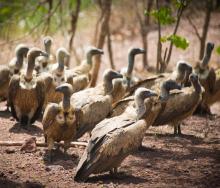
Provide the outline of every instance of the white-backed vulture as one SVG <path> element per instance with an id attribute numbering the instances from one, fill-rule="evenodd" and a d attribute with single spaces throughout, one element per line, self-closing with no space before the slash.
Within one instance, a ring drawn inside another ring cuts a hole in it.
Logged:
<path id="1" fill-rule="evenodd" d="M 91 174 L 95 174 L 110 171 L 110 173 L 117 173 L 117 169 L 125 158 L 132 152 L 136 150 L 141 144 L 146 130 L 148 126 L 146 121 L 143 118 L 143 113 L 147 115 L 151 109 L 146 107 L 144 103 L 144 99 L 158 95 L 151 90 L 144 88 L 139 88 L 135 93 L 135 98 L 136 108 L 130 106 L 122 115 L 107 119 L 105 119 L 95 126 L 91 133 L 91 137 L 82 157 L 77 167 L 76 174 L 74 178 L 75 181 L 86 181 Z"/>
<path id="2" fill-rule="evenodd" d="M 112 103 L 113 99 L 111 94 L 113 90 L 113 85 L 112 83 L 113 79 L 118 78 L 122 78 L 122 75 L 115 71 L 111 70 L 106 70 L 103 75 L 103 83 L 99 85 L 94 88 L 88 88 L 86 89 L 73 94 L 71 97 L 71 105 L 75 108 L 76 112 L 77 128 L 77 136 L 75 137 L 79 138 L 84 134 L 91 131 L 97 123 L 104 119 L 109 113 L 112 109 Z"/>
<path id="3" fill-rule="evenodd" d="M 45 86 L 44 81 L 41 80 L 36 77 L 33 73 L 35 65 L 35 58 L 40 55 L 44 55 L 47 56 L 47 53 L 44 52 L 37 48 L 31 48 L 28 53 L 27 56 L 27 65 L 26 70 L 19 75 L 14 75 L 11 79 L 9 85 L 8 102 L 11 109 L 12 116 L 18 121 L 19 121 L 20 125 L 28 125 L 28 126 L 34 122 L 39 116 L 41 113 L 42 108 L 44 103 L 45 95 Z"/>
<path id="4" fill-rule="evenodd" d="M 40 74 L 40 78 L 45 81 L 46 91 L 45 107 L 49 102 L 58 103 L 62 100 L 62 94 L 59 92 L 55 92 L 55 88 L 60 85 L 64 83 L 68 82 L 68 78 L 65 73 L 64 59 L 69 55 L 69 54 L 65 48 L 62 47 L 58 49 L 56 53 L 57 63 L 53 65 L 56 68 L 49 73 L 43 72 L 45 73 Z"/>
<path id="5" fill-rule="evenodd" d="M 180 135 L 181 133 L 180 122 L 186 118 L 192 115 L 198 105 L 201 101 L 204 93 L 204 90 L 201 85 L 200 85 L 198 76 L 196 74 L 192 73 L 189 78 L 193 86 L 189 87 L 182 88 L 182 90 L 171 93 L 166 103 L 166 106 L 162 113 L 156 118 L 153 124 L 153 126 L 158 126 L 168 124 L 170 124 L 174 126 L 174 132 L 175 136 L 176 134 Z"/>
<path id="6" fill-rule="evenodd" d="M 29 49 L 26 44 L 19 44 L 15 49 L 15 54 L 16 56 L 10 61 L 8 65 L 4 65 L 0 66 L 0 100 L 6 100 L 8 97 L 8 92 L 9 84 L 11 77 L 15 74 L 19 74 L 21 69 L 22 69 L 23 65 L 24 58 L 27 56 L 27 53 Z"/>
<path id="7" fill-rule="evenodd" d="M 74 110 L 70 103 L 70 97 L 73 91 L 72 87 L 69 83 L 65 83 L 55 88 L 57 93 L 58 92 L 62 93 L 63 97 L 63 99 L 59 104 L 53 103 L 48 104 L 45 110 L 42 121 L 45 139 L 48 145 L 48 149 L 50 152 L 50 161 L 51 159 L 51 153 L 54 146 L 54 142 L 57 142 L 64 141 L 64 153 L 67 150 L 71 141 L 75 136 L 76 132 L 76 124 Z"/>
<path id="8" fill-rule="evenodd" d="M 73 87 L 73 91 L 76 92 L 86 88 L 88 86 L 91 79 L 90 70 L 91 72 L 92 66 L 92 60 L 93 56 L 98 55 L 104 54 L 103 50 L 97 48 L 91 47 L 86 53 L 86 59 L 82 61 L 82 63 L 78 66 L 74 67 L 73 69 L 67 70 L 66 69 L 66 73 L 70 80 L 72 78 Z"/>
<path id="9" fill-rule="evenodd" d="M 164 73 L 159 75 L 151 76 L 146 79 L 139 82 L 129 89 L 128 93 L 125 95 L 128 96 L 133 95 L 136 89 L 140 87 L 143 87 L 153 89 L 153 87 L 159 87 L 159 86 L 163 81 L 168 80 L 170 79 L 175 81 L 183 86 L 189 86 L 187 77 L 191 74 L 192 70 L 192 66 L 186 62 L 182 60 L 180 61 L 178 61 L 176 66 L 172 73 Z"/>
<path id="10" fill-rule="evenodd" d="M 42 56 L 37 57 L 36 59 L 35 66 L 35 70 L 36 70 L 38 74 L 45 72 L 49 72 L 50 71 L 50 67 L 53 62 L 55 61 L 54 57 L 51 53 L 51 48 L 53 41 L 51 37 L 49 36 L 47 36 L 43 38 L 43 40 L 45 51 L 48 55 L 48 57 Z"/>
<path id="11" fill-rule="evenodd" d="M 206 101 L 209 106 L 215 103 L 216 102 L 220 101 L 220 69 L 218 69 L 215 71 L 216 77 L 214 88 L 214 90 L 211 95 L 207 98 L 207 101 Z"/>
<path id="12" fill-rule="evenodd" d="M 130 86 L 134 84 L 134 77 L 132 74 L 133 69 L 134 67 L 134 63 L 135 57 L 136 55 L 145 53 L 145 50 L 140 48 L 133 48 L 129 50 L 128 57 L 128 65 L 125 72 L 122 71 L 122 73 L 120 72 L 123 76 L 124 77 L 123 79 L 119 78 L 118 79 L 114 79 L 113 83 L 114 89 L 112 93 L 113 99 L 113 104 L 122 98 L 123 98 L 127 91 L 129 90 Z"/>
<path id="13" fill-rule="evenodd" d="M 147 106 L 151 106 L 151 115 L 148 114 L 149 121 L 148 119 L 147 121 L 150 126 L 159 113 L 160 113 L 164 110 L 166 102 L 167 101 L 169 97 L 170 91 L 176 89 L 180 90 L 181 88 L 175 81 L 171 80 L 166 80 L 168 81 L 164 81 L 159 88 L 154 88 L 155 90 L 153 91 L 157 92 L 158 96 L 161 96 L 158 98 L 151 98 L 148 100 L 147 101 Z M 134 106 L 135 104 L 134 96 L 129 96 L 119 101 L 113 105 L 113 109 L 109 116 L 110 117 L 112 117 L 120 115 L 125 112 L 126 108 L 129 106 Z"/>
<path id="14" fill-rule="evenodd" d="M 214 89 L 215 85 L 216 75 L 214 69 L 209 66 L 209 64 L 212 52 L 214 48 L 214 43 L 208 42 L 206 46 L 206 49 L 205 54 L 202 61 L 197 63 L 197 64 L 194 68 L 194 72 L 199 76 L 199 80 L 202 86 L 204 87 L 205 91 L 203 99 L 201 103 L 198 107 L 196 111 L 196 113 L 207 113 L 211 116 L 211 112 L 208 103 L 209 98 L 214 94 Z"/>

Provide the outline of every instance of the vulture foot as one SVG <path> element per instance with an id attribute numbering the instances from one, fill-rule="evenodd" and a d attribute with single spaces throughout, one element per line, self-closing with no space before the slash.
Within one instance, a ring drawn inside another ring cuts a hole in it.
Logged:
<path id="1" fill-rule="evenodd" d="M 174 136 L 181 136 L 182 135 L 181 130 L 181 124 L 178 124 L 174 126 Z"/>

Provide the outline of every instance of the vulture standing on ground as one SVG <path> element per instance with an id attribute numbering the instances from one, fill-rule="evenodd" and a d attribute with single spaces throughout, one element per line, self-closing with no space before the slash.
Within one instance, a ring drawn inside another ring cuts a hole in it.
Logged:
<path id="1" fill-rule="evenodd" d="M 98 55 L 104 54 L 103 50 L 93 47 L 92 47 L 87 51 L 86 55 L 86 59 L 82 61 L 82 62 L 79 66 L 75 67 L 72 69 L 66 71 L 67 76 L 71 78 L 72 78 L 73 87 L 73 91 L 76 92 L 85 89 L 89 84 L 91 77 L 90 72 L 92 68 L 93 61 L 92 60 L 93 56 Z"/>
<path id="2" fill-rule="evenodd" d="M 43 40 L 45 51 L 48 55 L 48 57 L 42 56 L 37 57 L 36 59 L 35 70 L 36 70 L 38 74 L 45 72 L 49 72 L 51 68 L 52 64 L 54 60 L 54 58 L 52 54 L 51 53 L 51 49 L 52 43 L 53 41 L 51 37 L 47 36 L 43 38 Z"/>
<path id="3" fill-rule="evenodd" d="M 192 86 L 183 88 L 182 89 L 181 91 L 178 91 L 171 93 L 166 103 L 165 109 L 164 110 L 155 120 L 153 124 L 153 126 L 157 126 L 161 125 L 170 124 L 174 126 L 174 132 L 175 136 L 176 134 L 180 135 L 181 133 L 180 122 L 186 118 L 192 115 L 195 110 L 200 102 L 202 101 L 202 97 L 204 93 L 204 90 L 201 85 L 200 85 L 198 76 L 196 74 L 192 73 L 189 78 L 191 82 Z"/>
<path id="4" fill-rule="evenodd" d="M 77 167 L 76 174 L 74 178 L 75 181 L 86 181 L 91 174 L 103 173 L 104 172 L 109 171 L 112 173 L 117 173 L 117 169 L 125 158 L 132 152 L 138 148 L 141 144 L 146 130 L 148 126 L 146 121 L 142 118 L 145 113 L 146 115 L 150 112 L 151 108 L 146 107 L 144 103 L 144 99 L 158 95 L 151 90 L 143 88 L 139 88 L 135 93 L 135 98 L 136 108 L 130 106 L 122 115 L 114 117 L 109 119 L 105 119 L 98 124 L 96 126 L 91 133 L 91 137 L 82 157 Z"/>
<path id="5" fill-rule="evenodd" d="M 0 66 L 0 100 L 6 100 L 8 97 L 8 92 L 9 84 L 11 77 L 15 74 L 19 74 L 21 69 L 23 68 L 23 63 L 24 59 L 27 55 L 27 53 L 29 49 L 26 45 L 22 44 L 20 44 L 16 47 L 15 51 L 16 57 L 15 57 L 10 61 L 8 65 L 4 65 Z"/>
<path id="6" fill-rule="evenodd" d="M 126 95 L 127 96 L 134 95 L 135 90 L 140 87 L 143 87 L 152 89 L 155 87 L 159 87 L 162 82 L 170 79 L 175 81 L 183 86 L 189 86 L 188 80 L 188 76 L 191 74 L 192 70 L 192 66 L 186 62 L 182 60 L 180 61 L 178 61 L 176 67 L 172 73 L 166 73 L 154 76 L 152 76 L 146 79 L 139 82 L 129 89 L 129 90 Z"/>
<path id="7" fill-rule="evenodd" d="M 76 124 L 74 110 L 70 103 L 70 98 L 73 91 L 72 87 L 69 83 L 64 83 L 56 88 L 56 92 L 59 92 L 63 94 L 63 99 L 59 104 L 53 103 L 48 104 L 46 108 L 44 113 L 42 122 L 44 131 L 45 141 L 47 142 L 49 151 L 50 151 L 50 161 L 51 159 L 51 153 L 54 146 L 54 142 L 56 141 L 57 142 L 64 141 L 64 150 L 65 154 L 68 148 L 71 141 L 75 136 L 76 132 Z"/>
<path id="8" fill-rule="evenodd" d="M 113 90 L 113 82 L 112 84 L 113 79 L 118 78 L 122 78 L 122 75 L 112 70 L 107 70 L 104 72 L 103 79 L 103 83 L 99 85 L 94 88 L 88 88 L 86 89 L 73 94 L 71 97 L 71 105 L 75 108 L 76 112 L 77 128 L 77 136 L 75 137 L 79 138 L 84 134 L 91 131 L 97 123 L 104 119 L 109 113 L 112 109 L 112 96 L 111 94 Z"/>
<path id="9" fill-rule="evenodd" d="M 207 113 L 211 116 L 211 112 L 208 103 L 209 98 L 211 98 L 214 93 L 215 87 L 216 75 L 214 69 L 210 67 L 209 67 L 208 63 L 209 64 L 214 45 L 213 43 L 208 42 L 206 47 L 205 56 L 204 56 L 202 61 L 198 63 L 197 64 L 194 69 L 194 72 L 199 76 L 199 80 L 202 86 L 204 87 L 205 91 L 202 102 L 201 103 L 198 107 L 196 111 L 196 112 L 201 113 Z"/>
<path id="10" fill-rule="evenodd" d="M 57 63 L 53 65 L 56 65 L 56 69 L 49 73 L 42 73 L 39 77 L 45 81 L 46 91 L 46 97 L 44 106 L 46 107 L 46 106 L 49 102 L 58 103 L 62 100 L 62 94 L 59 92 L 55 92 L 55 88 L 60 85 L 64 83 L 69 82 L 69 80 L 65 73 L 64 62 L 65 57 L 69 56 L 69 54 L 66 49 L 61 47 L 61 48 L 58 49 L 56 53 Z"/>
<path id="11" fill-rule="evenodd" d="M 20 125 L 28 125 L 28 126 L 34 122 L 38 118 L 41 113 L 42 108 L 44 103 L 45 95 L 45 88 L 44 81 L 43 81 L 36 77 L 33 73 L 35 65 L 35 58 L 39 56 L 39 55 L 43 55 L 47 56 L 47 53 L 44 52 L 37 48 L 31 48 L 28 53 L 27 56 L 27 66 L 25 70 L 19 75 L 14 75 L 11 79 L 9 85 L 8 102 L 11 109 L 12 116 L 18 121 L 19 121 Z"/>

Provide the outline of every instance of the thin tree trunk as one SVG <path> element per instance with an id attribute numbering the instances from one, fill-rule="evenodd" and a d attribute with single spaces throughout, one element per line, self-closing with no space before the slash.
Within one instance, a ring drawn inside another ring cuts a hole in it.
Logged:
<path id="1" fill-rule="evenodd" d="M 49 6 L 48 9 L 47 21 L 45 30 L 45 34 L 47 35 L 49 31 L 50 27 L 51 19 L 51 13 L 53 6 L 53 0 L 47 0 L 48 6 Z"/>
<path id="2" fill-rule="evenodd" d="M 177 20 L 174 30 L 173 35 L 176 35 L 179 25 L 183 11 L 185 7 L 183 4 L 179 9 L 177 15 Z M 173 47 L 173 43 L 171 41 L 170 44 L 169 49 L 167 57 L 165 61 L 165 65 L 166 67 L 169 63 L 171 56 Z"/>
<path id="3" fill-rule="evenodd" d="M 112 46 L 111 39 L 111 35 L 109 25 L 108 23 L 108 29 L 107 40 L 107 44 L 108 50 L 109 58 L 111 69 L 114 69 L 115 71 L 115 67 L 113 57 Z"/>
<path id="4" fill-rule="evenodd" d="M 161 26 L 159 18 L 158 20 L 158 36 L 157 51 L 157 58 L 156 71 L 159 72 L 161 63 L 162 63 L 162 55 L 161 57 L 162 53 L 161 55 L 162 51 L 161 36 Z M 159 9 L 159 7 L 158 0 L 156 0 L 156 7 L 158 11 Z"/>
<path id="5" fill-rule="evenodd" d="M 202 60 L 204 53 L 205 49 L 205 45 L 208 31 L 210 20 L 212 9 L 212 2 L 214 1 L 210 0 L 207 0 L 206 3 L 206 10 L 205 21 L 203 26 L 203 30 L 200 42 L 200 50 L 199 59 Z"/>
<path id="6" fill-rule="evenodd" d="M 75 50 L 73 50 L 73 46 L 73 42 L 76 30 L 77 23 L 78 19 L 79 11 L 80 13 L 81 0 L 76 0 L 76 6 L 75 10 L 72 10 L 71 13 L 71 28 L 70 30 L 71 34 L 69 42 L 69 49 L 70 53 L 73 51 L 75 52 Z M 78 57 L 75 59 L 78 60 Z M 76 52 L 75 55 L 76 57 Z M 69 62 L 68 63 L 69 65 Z"/>
<path id="7" fill-rule="evenodd" d="M 100 20 L 101 23 L 100 24 L 97 32 L 97 36 L 96 47 L 102 49 L 104 45 L 105 39 L 108 33 L 108 25 L 111 13 L 111 6 L 112 0 L 103 0 L 101 4 L 101 16 L 98 21 Z M 97 84 L 96 83 L 97 80 L 100 67 L 101 57 L 102 56 L 98 55 L 94 57 L 96 58 L 95 59 L 94 64 L 92 71 L 92 77 L 91 81 L 90 86 L 93 87 Z"/>

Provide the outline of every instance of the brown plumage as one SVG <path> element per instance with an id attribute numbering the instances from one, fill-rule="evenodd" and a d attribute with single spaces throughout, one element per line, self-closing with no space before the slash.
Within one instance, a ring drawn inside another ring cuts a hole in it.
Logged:
<path id="1" fill-rule="evenodd" d="M 197 64 L 194 68 L 194 72 L 199 76 L 199 80 L 202 86 L 204 87 L 205 91 L 203 99 L 201 103 L 198 107 L 196 111 L 196 112 L 201 113 L 205 112 L 211 115 L 211 112 L 208 103 L 209 98 L 211 98 L 214 93 L 215 82 L 216 80 L 216 75 L 214 69 L 210 67 L 209 67 L 208 63 L 209 64 L 214 45 L 213 43 L 208 42 L 206 48 L 205 54 L 203 59 L 202 61 L 197 63 Z"/>
<path id="2" fill-rule="evenodd" d="M 203 93 L 204 93 L 204 89 L 201 86 L 198 79 L 198 75 L 192 74 L 190 76 L 190 81 L 192 82 L 192 86 L 190 87 L 182 88 L 182 90 L 180 91 L 175 92 L 171 93 L 166 103 L 166 106 L 164 110 L 156 119 L 153 124 L 153 126 L 157 126 L 161 125 L 170 124 L 174 126 L 174 134 L 181 134 L 180 123 L 182 120 L 192 115 L 199 103 L 201 102 Z"/>
<path id="3" fill-rule="evenodd" d="M 37 48 L 32 48 L 28 53 L 27 57 L 28 59 L 28 64 L 26 69 L 25 71 L 27 72 L 22 72 L 20 76 L 18 75 L 14 75 L 11 79 L 10 83 L 9 84 L 9 91 L 8 102 L 11 109 L 12 116 L 22 125 L 29 125 L 35 121 L 39 116 L 41 113 L 42 108 L 44 103 L 45 95 L 45 87 L 44 82 L 36 77 L 33 73 L 34 68 L 35 64 L 35 58 L 40 55 L 47 55 L 46 53 Z"/>
<path id="4" fill-rule="evenodd" d="M 71 97 L 71 103 L 77 111 L 77 119 L 78 125 L 77 134 L 77 138 L 81 137 L 84 134 L 92 130 L 96 124 L 102 120 L 108 115 L 112 108 L 112 95 L 111 95 L 113 88 L 112 80 L 116 78 L 122 78 L 122 75 L 114 71 L 110 70 L 106 70 L 104 73 L 103 83 L 99 85 L 94 88 L 89 88 L 78 92 L 73 94 Z"/>
<path id="5" fill-rule="evenodd" d="M 139 88 L 135 94 L 135 100 L 139 102 L 137 102 L 136 109 L 133 107 L 129 107 L 122 115 L 107 119 L 103 120 L 98 124 L 96 126 L 91 133 L 91 137 L 82 157 L 77 167 L 76 174 L 74 178 L 75 181 L 86 181 L 90 174 L 95 174 L 110 171 L 116 173 L 118 167 L 122 162 L 131 152 L 136 150 L 140 146 L 147 128 L 148 127 L 146 122 L 143 118 L 142 109 L 145 109 L 144 113 L 148 113 L 150 110 L 150 108 L 146 109 L 144 105 L 144 99 L 156 95 L 153 91 L 143 88 Z M 141 110 L 138 109 L 141 108 Z"/>
<path id="6" fill-rule="evenodd" d="M 44 131 L 45 141 L 47 142 L 49 150 L 51 154 L 52 149 L 54 146 L 54 142 L 57 142 L 64 141 L 64 153 L 67 150 L 71 141 L 75 136 L 76 132 L 76 124 L 74 110 L 72 106 L 70 104 L 70 97 L 73 91 L 71 85 L 67 83 L 61 85 L 56 88 L 56 92 L 60 92 L 63 96 L 63 100 L 59 104 L 53 103 L 48 104 L 46 108 L 44 113 L 42 122 Z"/>
<path id="7" fill-rule="evenodd" d="M 15 74 L 19 74 L 21 69 L 22 69 L 23 65 L 23 61 L 26 56 L 29 49 L 26 45 L 22 44 L 20 44 L 16 47 L 15 51 L 16 57 L 15 57 L 11 60 L 7 66 L 5 65 L 1 65 L 0 68 L 0 100 L 6 100 L 8 97 L 8 92 L 9 84 L 11 77 Z"/>
<path id="8" fill-rule="evenodd" d="M 93 62 L 92 61 L 93 56 L 98 55 L 100 55 L 104 53 L 103 50 L 97 48 L 91 47 L 86 53 L 86 59 L 82 61 L 82 63 L 78 66 L 74 67 L 73 69 L 67 70 L 66 69 L 66 73 L 70 80 L 72 78 L 73 91 L 76 92 L 84 89 L 88 86 L 91 79 L 90 70 L 91 72 Z"/>
<path id="9" fill-rule="evenodd" d="M 50 71 L 51 65 L 54 61 L 55 63 L 55 59 L 54 57 L 51 53 L 51 48 L 53 41 L 51 37 L 49 36 L 47 36 L 43 38 L 44 47 L 45 51 L 48 55 L 47 57 L 43 56 L 40 56 L 36 58 L 35 70 L 36 70 L 38 74 L 43 73 L 41 72 L 46 72 Z"/>
<path id="10" fill-rule="evenodd" d="M 220 101 L 220 69 L 217 69 L 215 72 L 216 78 L 214 88 L 212 93 L 211 94 L 207 99 L 207 101 L 206 101 L 209 106 L 215 103 L 216 102 Z"/>
<path id="11" fill-rule="evenodd" d="M 59 92 L 55 92 L 55 88 L 60 85 L 64 83 L 70 83 L 69 79 L 68 78 L 65 73 L 64 59 L 68 56 L 69 56 L 69 54 L 66 49 L 61 47 L 61 48 L 58 49 L 56 54 L 58 63 L 54 64 L 54 70 L 53 70 L 49 73 L 41 73 L 39 77 L 43 80 L 44 80 L 46 88 L 46 97 L 44 107 L 46 107 L 46 106 L 49 102 L 58 103 L 62 100 L 62 94 Z"/>
<path id="12" fill-rule="evenodd" d="M 163 81 L 169 80 L 173 80 L 182 85 L 183 86 L 189 86 L 187 77 L 191 74 L 192 70 L 192 66 L 186 62 L 182 60 L 180 61 L 178 61 L 176 66 L 174 70 L 171 74 L 169 73 L 164 73 L 159 75 L 151 76 L 146 79 L 139 82 L 129 89 L 128 93 L 125 95 L 128 96 L 133 95 L 136 89 L 140 87 L 143 87 L 153 89 L 153 87 L 158 88 Z"/>

